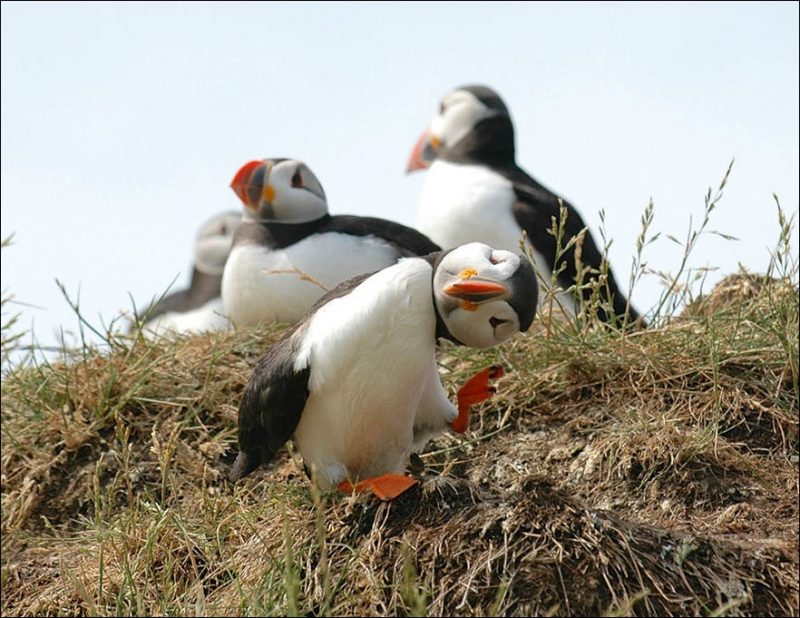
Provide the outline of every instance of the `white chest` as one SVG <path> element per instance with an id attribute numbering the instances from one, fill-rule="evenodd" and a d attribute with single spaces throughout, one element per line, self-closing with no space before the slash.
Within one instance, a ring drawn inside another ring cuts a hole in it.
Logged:
<path id="1" fill-rule="evenodd" d="M 511 183 L 506 179 L 482 166 L 453 164 L 436 160 L 428 171 L 421 198 L 418 214 L 418 228 L 445 249 L 472 242 L 483 242 L 496 248 L 519 252 L 521 232 L 513 217 L 511 206 L 515 198 Z"/>
<path id="2" fill-rule="evenodd" d="M 309 398 L 294 436 L 306 463 L 318 475 L 317 482 L 325 488 L 347 478 L 362 478 L 404 470 L 413 442 L 413 427 L 428 381 L 439 378 L 435 371 L 434 313 L 431 299 L 431 268 L 422 260 L 405 260 L 370 278 L 348 295 L 330 302 L 315 314 L 304 337 L 297 363 L 310 365 Z"/>
<path id="3" fill-rule="evenodd" d="M 285 249 L 273 250 L 254 244 L 245 244 L 233 248 L 226 264 L 222 282 L 222 296 L 226 312 L 235 326 L 243 327 L 265 322 L 295 322 L 327 291 L 351 277 L 383 268 L 394 263 L 399 256 L 387 242 L 373 237 L 358 237 L 337 233 L 326 233 L 311 236 Z"/>
<path id="4" fill-rule="evenodd" d="M 512 184 L 509 180 L 485 167 L 477 165 L 460 165 L 436 160 L 428 171 L 421 198 L 418 213 L 418 228 L 445 249 L 472 242 L 482 242 L 496 248 L 521 253 L 522 230 L 513 215 L 512 206 L 516 199 Z M 530 251 L 541 286 L 545 289 L 550 287 L 553 265 L 526 240 L 526 246 Z M 575 304 L 571 294 L 560 292 L 557 301 L 568 312 L 575 313 Z M 540 303 L 546 302 L 547 294 L 540 293 Z M 551 223 L 542 221 L 542 225 L 550 227 Z"/>

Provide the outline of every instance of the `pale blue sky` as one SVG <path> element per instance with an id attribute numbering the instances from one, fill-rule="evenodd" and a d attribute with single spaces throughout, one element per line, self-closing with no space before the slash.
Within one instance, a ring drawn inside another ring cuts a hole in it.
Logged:
<path id="1" fill-rule="evenodd" d="M 34 324 L 40 343 L 52 343 L 59 324 L 73 330 L 78 323 L 53 282 L 58 277 L 74 295 L 80 286 L 82 311 L 95 323 L 130 308 L 129 291 L 140 307 L 178 276 L 176 287 L 186 286 L 195 231 L 202 221 L 218 211 L 240 206 L 228 183 L 240 165 L 253 158 L 286 156 L 305 160 L 323 183 L 332 212 L 380 216 L 413 225 L 423 175 L 404 176 L 407 155 L 446 91 L 466 83 L 486 83 L 506 100 L 516 125 L 519 163 L 536 178 L 574 203 L 596 235 L 599 209 L 605 208 L 613 265 L 626 288 L 641 213 L 652 195 L 655 202 L 654 230 L 684 238 L 690 217 L 701 219 L 706 188 L 717 184 L 732 157 L 737 158 L 726 193 L 710 226 L 740 239 L 737 243 L 709 237 L 701 241 L 692 265 L 718 267 L 709 282 L 736 271 L 739 262 L 756 271 L 765 270 L 778 233 L 774 191 L 788 212 L 798 211 L 798 5 L 794 3 L 563 4 L 471 3 L 251 3 L 59 4 L 4 2 L 2 6 L 2 237 L 15 232 L 15 245 L 2 251 L 2 288 L 39 309 L 23 307 L 23 326 Z M 678 267 L 681 252 L 664 238 L 645 254 L 652 268 L 669 271 Z M 637 284 L 633 299 L 646 312 L 659 296 L 660 285 L 654 276 Z"/>

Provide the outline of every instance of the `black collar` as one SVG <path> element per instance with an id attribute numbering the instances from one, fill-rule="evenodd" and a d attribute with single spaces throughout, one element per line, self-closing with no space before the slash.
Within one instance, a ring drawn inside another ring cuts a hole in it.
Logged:
<path id="1" fill-rule="evenodd" d="M 423 257 L 432 265 L 431 286 L 432 301 L 436 319 L 436 325 L 435 336 L 437 340 L 440 338 L 446 339 L 458 345 L 465 345 L 453 335 L 446 326 L 438 308 L 435 295 L 434 282 L 435 273 L 444 256 L 448 254 L 451 250 L 435 252 Z"/>

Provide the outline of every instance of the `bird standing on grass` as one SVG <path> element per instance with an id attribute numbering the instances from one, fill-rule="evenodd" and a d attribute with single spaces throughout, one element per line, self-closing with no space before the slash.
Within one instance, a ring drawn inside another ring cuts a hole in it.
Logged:
<path id="1" fill-rule="evenodd" d="M 560 220 L 559 197 L 526 173 L 515 161 L 514 129 L 507 107 L 494 91 L 484 86 L 465 86 L 451 92 L 442 99 L 437 116 L 415 145 L 406 172 L 429 168 L 418 210 L 418 228 L 445 249 L 477 240 L 499 248 L 516 251 L 524 232 L 537 269 L 545 285 L 549 286 L 555 264 L 558 284 L 564 290 L 575 284 L 579 274 L 575 259 L 578 251 L 583 265 L 590 267 L 583 280 L 596 280 L 604 269 L 604 258 L 588 230 L 580 243 L 580 235 L 587 228 L 577 210 L 565 200 L 561 200 L 567 212 L 561 248 L 567 248 L 559 255 L 558 240 L 547 230 L 552 228 L 552 219 Z M 607 279 L 599 282 L 600 300 L 597 315 L 601 320 L 618 324 L 634 322 L 639 316 L 619 288 L 609 267 Z M 564 308 L 575 313 L 574 295 L 561 292 L 557 298 Z M 582 287 L 581 294 L 587 301 L 593 292 L 587 287 Z"/>
<path id="2" fill-rule="evenodd" d="M 494 393 L 488 381 L 503 374 L 500 367 L 490 367 L 469 380 L 458 392 L 458 408 L 450 402 L 440 380 L 435 357 L 438 336 L 466 346 L 484 348 L 496 345 L 531 327 L 537 304 L 537 281 L 527 258 L 476 242 L 424 257 L 403 259 L 384 270 L 346 282 L 321 299 L 304 319 L 283 335 L 258 362 L 240 402 L 238 434 L 240 451 L 229 476 L 234 481 L 248 474 L 262 463 L 268 463 L 290 437 L 294 438 L 310 475 L 322 489 L 338 487 L 344 491 L 369 490 L 383 500 L 392 499 L 417 482 L 404 474 L 411 453 L 419 451 L 430 438 L 450 428 L 457 432 L 467 431 L 469 407 Z"/>
<path id="3" fill-rule="evenodd" d="M 295 322 L 328 290 L 356 275 L 375 271 L 395 263 L 401 257 L 423 255 L 439 250 L 438 246 L 416 230 L 384 219 L 343 215 L 331 216 L 321 184 L 308 166 L 297 160 L 275 158 L 249 162 L 236 173 L 231 186 L 244 204 L 244 215 L 223 275 L 222 292 L 225 308 L 235 327 L 251 326 L 263 322 Z"/>

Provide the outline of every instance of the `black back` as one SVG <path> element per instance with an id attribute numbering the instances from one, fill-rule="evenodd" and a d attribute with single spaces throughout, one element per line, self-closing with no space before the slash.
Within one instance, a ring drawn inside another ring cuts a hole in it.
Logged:
<path id="1" fill-rule="evenodd" d="M 270 221 L 252 222 L 244 221 L 237 231 L 234 242 L 252 242 L 267 246 L 272 249 L 286 248 L 312 235 L 335 232 L 362 237 L 373 236 L 384 240 L 393 246 L 400 256 L 406 257 L 423 255 L 440 250 L 440 247 L 419 231 L 404 225 L 380 218 L 345 215 L 332 216 L 328 214 L 311 222 L 286 224 Z"/>
<path id="2" fill-rule="evenodd" d="M 146 323 L 161 315 L 171 312 L 183 313 L 202 306 L 211 300 L 220 296 L 222 275 L 215 275 L 204 273 L 193 267 L 191 283 L 188 289 L 169 294 L 144 311 L 138 314 L 146 318 Z"/>
<path id="3" fill-rule="evenodd" d="M 575 283 L 578 276 L 575 260 L 577 248 L 574 244 L 561 254 L 556 265 L 557 247 L 557 238 L 546 230 L 552 229 L 552 219 L 560 223 L 560 206 L 558 197 L 514 164 L 513 168 L 500 172 L 512 181 L 517 200 L 512 207 L 516 221 L 526 233 L 530 242 L 549 264 L 562 269 L 558 275 L 558 283 L 565 288 Z M 640 316 L 621 292 L 610 267 L 606 262 L 594 239 L 577 210 L 568 201 L 561 199 L 567 211 L 567 217 L 564 223 L 564 236 L 561 249 L 586 228 L 581 249 L 581 262 L 591 269 L 585 274 L 583 283 L 596 280 L 606 265 L 608 274 L 605 284 L 598 286 L 601 302 L 597 310 L 598 318 L 603 321 L 617 324 L 630 323 L 640 320 Z M 590 286 L 582 286 L 581 291 L 582 297 L 588 301 L 592 293 Z M 613 312 L 606 311 L 609 304 L 613 307 Z"/>

